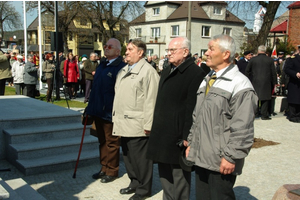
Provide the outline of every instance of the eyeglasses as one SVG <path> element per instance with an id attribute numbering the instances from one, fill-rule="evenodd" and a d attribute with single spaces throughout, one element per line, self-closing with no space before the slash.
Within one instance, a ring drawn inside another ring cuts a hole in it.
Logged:
<path id="1" fill-rule="evenodd" d="M 114 48 L 113 47 L 112 45 L 104 45 L 103 47 L 104 49 L 108 48 L 109 50 Z"/>
<path id="2" fill-rule="evenodd" d="M 165 49 L 166 53 L 170 52 L 172 54 L 176 53 L 178 49 L 185 49 L 183 48 L 172 48 L 170 49 Z"/>

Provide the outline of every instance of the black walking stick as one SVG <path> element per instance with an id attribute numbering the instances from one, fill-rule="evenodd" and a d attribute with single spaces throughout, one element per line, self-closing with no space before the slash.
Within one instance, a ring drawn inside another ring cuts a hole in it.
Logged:
<path id="1" fill-rule="evenodd" d="M 88 115 L 86 115 L 85 122 L 84 121 L 84 126 L 82 136 L 81 142 L 78 154 L 78 156 L 74 172 L 73 176 L 74 180 L 76 178 L 76 174 L 77 168 L 79 161 L 82 148 L 84 137 L 87 123 L 88 117 Z"/>

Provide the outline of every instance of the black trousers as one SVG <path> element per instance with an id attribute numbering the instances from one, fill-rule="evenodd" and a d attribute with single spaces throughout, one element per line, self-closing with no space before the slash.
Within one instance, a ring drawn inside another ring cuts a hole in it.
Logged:
<path id="1" fill-rule="evenodd" d="M 195 165 L 195 169 L 196 191 L 196 199 L 199 200 L 233 200 L 235 199 L 235 195 L 233 189 L 234 184 L 236 179 L 236 176 L 231 174 L 227 175 L 223 175 L 220 173 L 209 170 L 196 166 Z"/>
<path id="2" fill-rule="evenodd" d="M 179 165 L 174 164 L 158 163 L 158 167 L 160 179 L 162 185 L 163 191 L 163 200 L 180 200 L 189 199 L 190 193 L 191 172 L 187 172 L 182 169 Z"/>
<path id="3" fill-rule="evenodd" d="M 123 153 L 123 157 L 126 169 L 130 182 L 129 187 L 136 189 L 135 193 L 144 196 L 151 196 L 152 182 L 153 165 L 153 161 L 146 159 L 146 152 L 147 152 L 149 137 L 121 137 L 121 144 Z"/>
<path id="4" fill-rule="evenodd" d="M 0 95 L 4 95 L 5 91 L 5 87 L 6 81 L 8 79 L 1 79 L 0 82 Z"/>
<path id="5" fill-rule="evenodd" d="M 34 84 L 25 84 L 26 90 L 26 96 L 30 97 L 35 98 L 35 93 L 36 85 Z"/>
<path id="6" fill-rule="evenodd" d="M 264 100 L 260 101 L 261 103 L 261 112 L 262 118 L 268 118 L 269 116 L 269 108 L 270 100 Z"/>
<path id="7" fill-rule="evenodd" d="M 289 103 L 289 111 L 288 118 L 290 121 L 300 123 L 300 104 L 293 104 Z"/>

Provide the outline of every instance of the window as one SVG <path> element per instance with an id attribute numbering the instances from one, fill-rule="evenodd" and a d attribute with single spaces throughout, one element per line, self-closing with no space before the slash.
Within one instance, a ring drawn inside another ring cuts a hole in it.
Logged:
<path id="1" fill-rule="evenodd" d="M 222 8 L 219 6 L 214 6 L 214 14 L 217 15 L 221 15 L 222 14 L 221 10 L 222 12 Z"/>
<path id="2" fill-rule="evenodd" d="M 231 34 L 231 28 L 223 28 L 223 34 L 226 35 L 230 36 Z"/>
<path id="3" fill-rule="evenodd" d="M 154 15 L 159 15 L 160 13 L 160 8 L 153 8 Z"/>
<path id="4" fill-rule="evenodd" d="M 202 37 L 210 37 L 210 31 L 211 27 L 209 26 L 202 26 Z"/>
<path id="5" fill-rule="evenodd" d="M 87 19 L 82 19 L 81 17 L 80 21 L 80 25 L 87 25 Z"/>
<path id="6" fill-rule="evenodd" d="M 174 25 L 176 26 L 171 26 L 171 30 L 172 30 L 171 36 L 178 36 L 179 34 L 179 25 Z"/>
<path id="7" fill-rule="evenodd" d="M 70 31 L 68 37 L 69 35 L 69 41 L 72 41 L 73 39 L 73 33 L 71 32 Z"/>
<path id="8" fill-rule="evenodd" d="M 203 56 L 207 50 L 208 49 L 201 49 L 201 51 L 200 55 Z"/>
<path id="9" fill-rule="evenodd" d="M 147 54 L 148 56 L 152 56 L 153 54 L 153 49 L 147 49 Z"/>
<path id="10" fill-rule="evenodd" d="M 158 27 L 156 28 L 151 28 L 152 32 L 151 30 L 152 34 L 153 39 L 154 38 L 157 37 L 160 37 L 160 28 Z"/>
<path id="11" fill-rule="evenodd" d="M 94 33 L 94 42 L 98 42 L 98 34 L 96 33 Z"/>
<path id="12" fill-rule="evenodd" d="M 141 28 L 137 28 L 139 29 L 136 29 L 136 37 L 138 38 L 142 36 L 142 32 Z"/>

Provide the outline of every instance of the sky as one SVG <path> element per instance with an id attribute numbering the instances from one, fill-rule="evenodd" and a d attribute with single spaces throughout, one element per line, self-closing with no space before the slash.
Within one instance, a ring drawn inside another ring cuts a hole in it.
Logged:
<path id="1" fill-rule="evenodd" d="M 233 14 L 237 15 L 238 17 L 246 22 L 246 27 L 252 29 L 253 27 L 254 16 L 255 12 L 251 13 L 248 12 L 246 16 L 245 12 L 241 12 L 237 13 L 237 14 L 233 12 Z M 23 1 L 12 1 L 12 5 L 14 5 L 16 9 L 20 14 L 22 22 L 23 25 Z M 29 13 L 28 11 L 26 18 L 27 27 L 30 25 L 37 16 L 37 8 L 36 10 Z M 282 5 L 279 8 L 277 12 L 276 17 L 278 17 L 288 10 L 287 8 L 286 8 L 289 3 L 283 1 Z"/>

